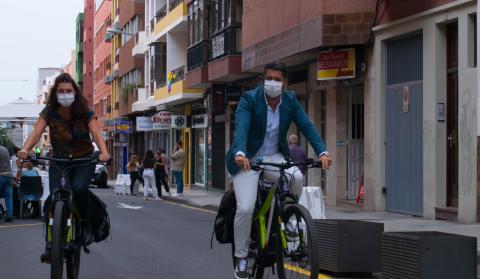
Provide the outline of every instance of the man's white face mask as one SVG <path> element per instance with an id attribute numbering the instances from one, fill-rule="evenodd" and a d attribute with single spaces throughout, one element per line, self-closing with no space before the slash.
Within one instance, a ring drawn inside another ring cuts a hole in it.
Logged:
<path id="1" fill-rule="evenodd" d="M 275 98 L 281 95 L 283 91 L 283 82 L 272 80 L 265 80 L 264 83 L 265 94 L 270 98 Z"/>

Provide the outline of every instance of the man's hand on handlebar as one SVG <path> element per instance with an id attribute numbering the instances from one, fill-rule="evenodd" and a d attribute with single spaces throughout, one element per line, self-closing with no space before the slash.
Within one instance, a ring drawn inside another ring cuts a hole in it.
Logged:
<path id="1" fill-rule="evenodd" d="M 250 163 L 248 159 L 244 156 L 240 155 L 236 155 L 235 157 L 235 161 L 237 165 L 245 171 L 251 170 L 250 169 Z"/>
<path id="2" fill-rule="evenodd" d="M 110 160 L 110 155 L 107 153 L 101 153 L 99 156 L 99 160 L 103 162 L 106 162 Z"/>
<path id="3" fill-rule="evenodd" d="M 321 162 L 322 168 L 323 170 L 328 171 L 331 164 L 332 164 L 332 160 L 330 156 L 328 154 L 323 154 L 325 155 L 321 155 L 319 158 Z"/>

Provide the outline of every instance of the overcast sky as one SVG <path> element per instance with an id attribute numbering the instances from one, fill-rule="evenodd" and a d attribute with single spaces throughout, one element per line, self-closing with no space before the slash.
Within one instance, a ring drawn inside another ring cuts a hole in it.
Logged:
<path id="1" fill-rule="evenodd" d="M 83 12 L 84 0 L 0 0 L 0 105 L 8 103 L 20 97 L 33 100 L 35 92 L 37 75 L 37 69 L 43 67 L 62 67 L 70 61 L 71 50 L 75 48 L 75 41 L 76 31 L 75 24 L 78 13 Z M 9 81 L 4 80 L 28 80 L 27 82 Z"/>

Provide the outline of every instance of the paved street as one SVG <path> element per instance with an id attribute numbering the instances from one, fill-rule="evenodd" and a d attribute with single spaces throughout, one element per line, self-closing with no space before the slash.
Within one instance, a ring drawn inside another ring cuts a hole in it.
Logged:
<path id="1" fill-rule="evenodd" d="M 107 242 L 91 245 L 91 255 L 82 254 L 81 272 L 81 278 L 139 278 L 143 279 L 150 278 L 174 279 L 193 278 L 231 278 L 233 274 L 229 246 L 218 246 L 214 241 L 214 250 L 210 250 L 210 239 L 214 215 L 210 212 L 195 209 L 163 201 L 144 201 L 137 197 L 114 196 L 112 190 L 95 190 L 98 194 L 108 205 L 112 223 L 111 236 Z M 4 279 L 43 278 L 49 278 L 49 265 L 40 264 L 39 257 L 44 245 L 42 233 L 42 225 L 35 220 L 16 221 L 12 225 L 0 222 L 0 278 Z M 137 210 L 117 207 L 119 202 L 131 206 L 142 206 Z"/>

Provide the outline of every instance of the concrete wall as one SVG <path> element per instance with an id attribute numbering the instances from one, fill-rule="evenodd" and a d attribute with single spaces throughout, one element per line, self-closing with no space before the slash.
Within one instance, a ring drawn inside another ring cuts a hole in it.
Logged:
<path id="1" fill-rule="evenodd" d="M 414 32 L 422 32 L 424 41 L 423 70 L 424 81 L 423 86 L 423 122 L 424 132 L 423 137 L 424 145 L 423 152 L 424 216 L 428 218 L 435 218 L 435 207 L 444 207 L 446 195 L 446 122 L 437 122 L 436 107 L 437 103 L 446 103 L 446 82 L 445 33 L 444 28 L 445 24 L 454 20 L 458 20 L 459 26 L 459 116 L 459 143 L 459 201 L 458 218 L 460 222 L 468 223 L 476 221 L 476 203 L 477 191 L 476 178 L 477 174 L 476 145 L 476 115 L 477 105 L 475 101 L 477 89 L 476 68 L 472 68 L 469 49 L 472 42 L 472 36 L 469 14 L 475 12 L 475 1 L 458 1 L 457 5 L 448 5 L 423 15 L 400 24 L 392 23 L 376 27 L 374 50 L 370 60 L 365 93 L 365 173 L 366 201 L 367 209 L 385 210 L 385 198 L 381 191 L 385 184 L 385 151 L 383 143 L 385 138 L 384 107 L 384 44 L 385 40 Z"/>
<path id="2" fill-rule="evenodd" d="M 167 71 L 170 71 L 179 67 L 187 64 L 187 49 L 188 45 L 186 33 L 184 32 L 169 32 L 167 35 Z"/>

